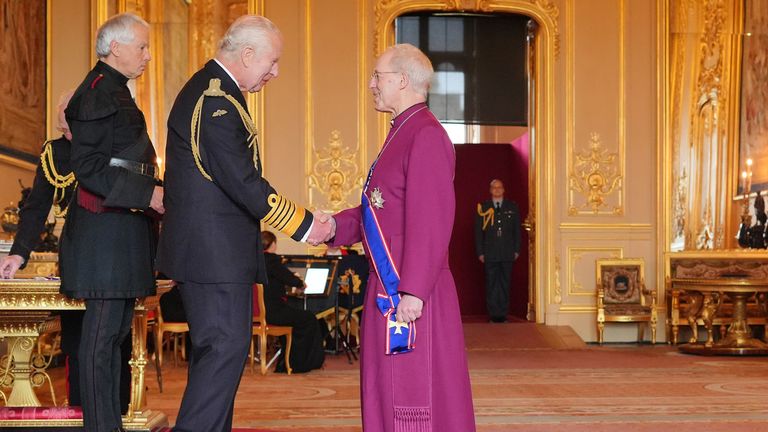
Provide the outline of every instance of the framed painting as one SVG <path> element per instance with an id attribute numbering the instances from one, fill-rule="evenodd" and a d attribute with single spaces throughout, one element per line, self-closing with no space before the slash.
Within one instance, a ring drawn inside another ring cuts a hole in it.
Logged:
<path id="1" fill-rule="evenodd" d="M 0 0 L 0 17 L 2 21 L 0 28 L 0 68 L 3 72 L 3 78 L 0 82 L 0 151 L 7 156 L 34 162 L 46 137 L 47 95 L 46 56 L 47 0 Z"/>
<path id="2" fill-rule="evenodd" d="M 744 23 L 741 70 L 740 136 L 737 195 L 747 192 L 754 192 L 768 189 L 768 3 L 764 0 L 744 0 Z M 747 180 L 742 177 L 742 172 L 751 172 Z M 751 167 L 747 163 L 748 159 L 752 161 Z"/>

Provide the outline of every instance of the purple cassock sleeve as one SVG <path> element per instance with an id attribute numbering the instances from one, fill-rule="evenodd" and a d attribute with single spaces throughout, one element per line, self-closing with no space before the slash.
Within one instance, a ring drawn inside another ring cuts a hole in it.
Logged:
<path id="1" fill-rule="evenodd" d="M 455 167 L 455 151 L 444 130 L 438 124 L 425 127 L 417 133 L 410 151 L 405 161 L 406 184 L 405 189 L 405 229 L 403 242 L 404 248 L 402 263 L 399 263 L 400 283 L 398 291 L 416 296 L 426 302 L 435 288 L 437 279 L 443 269 L 448 269 L 448 250 L 454 220 L 455 202 L 453 182 Z"/>
<path id="2" fill-rule="evenodd" d="M 361 206 L 356 207 L 345 210 L 334 215 L 336 222 L 336 232 L 335 236 L 328 244 L 331 246 L 341 246 L 350 245 L 362 241 L 361 218 Z"/>

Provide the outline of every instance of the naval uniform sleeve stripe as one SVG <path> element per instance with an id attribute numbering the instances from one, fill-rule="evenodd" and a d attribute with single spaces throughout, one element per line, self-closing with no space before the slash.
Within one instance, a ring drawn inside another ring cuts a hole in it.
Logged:
<path id="1" fill-rule="evenodd" d="M 283 215 L 280 221 L 276 222 L 276 228 L 282 231 L 286 225 L 290 222 L 295 212 L 296 207 L 294 203 L 290 202 L 290 204 Z"/>
<path id="2" fill-rule="evenodd" d="M 290 201 L 281 197 L 281 199 L 279 207 L 272 219 L 270 224 L 275 227 L 284 219 L 285 215 L 289 210 L 291 203 Z"/>
<path id="3" fill-rule="evenodd" d="M 272 208 L 264 218 L 265 223 L 272 225 L 279 216 L 285 203 L 284 198 L 280 196 L 275 194 L 271 194 L 268 200 L 269 204 Z"/>
<path id="4" fill-rule="evenodd" d="M 289 236 L 293 236 L 301 225 L 305 218 L 306 211 L 302 206 L 297 206 L 294 214 L 289 223 L 282 231 Z"/>

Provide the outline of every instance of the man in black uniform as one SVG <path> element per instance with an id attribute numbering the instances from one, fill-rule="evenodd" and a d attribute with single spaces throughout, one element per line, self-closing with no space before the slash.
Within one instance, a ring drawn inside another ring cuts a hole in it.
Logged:
<path id="1" fill-rule="evenodd" d="M 62 284 L 60 292 L 73 298 L 85 299 L 86 306 L 79 349 L 81 393 L 85 431 L 122 431 L 121 411 L 119 400 L 120 365 L 120 346 L 130 330 L 136 298 L 156 294 L 153 267 L 155 242 L 153 220 L 145 211 L 151 209 L 162 215 L 162 190 L 156 179 L 155 153 L 148 136 L 143 115 L 136 105 L 126 84 L 129 79 L 139 77 L 150 59 L 148 24 L 134 14 L 120 14 L 109 19 L 99 28 L 96 44 L 97 63 L 76 90 L 65 112 L 72 134 L 71 164 L 78 181 L 76 204 L 70 206 L 62 236 L 60 259 Z"/>
<path id="2" fill-rule="evenodd" d="M 242 91 L 257 92 L 271 79 L 278 75 L 278 62 L 282 48 L 282 38 L 278 29 L 267 19 L 259 16 L 247 15 L 236 19 L 222 39 L 216 57 L 190 78 L 175 100 L 168 122 L 165 214 L 158 253 L 158 270 L 179 283 L 193 346 L 187 385 L 174 431 L 230 431 L 235 397 L 247 357 L 252 331 L 252 284 L 267 283 L 261 237 L 261 221 L 296 240 L 306 240 L 315 245 L 333 236 L 333 220 L 317 214 L 313 222 L 313 214 L 277 193 L 263 177 L 258 152 L 257 132 L 248 112 Z"/>
<path id="3" fill-rule="evenodd" d="M 52 205 L 56 217 L 65 216 L 76 186 L 76 180 L 70 166 L 70 156 L 72 136 L 64 116 L 64 109 L 72 96 L 72 92 L 63 94 L 59 104 L 58 129 L 64 134 L 61 138 L 44 142 L 31 191 L 20 212 L 19 229 L 13 243 L 9 255 L 0 260 L 0 279 L 13 279 L 18 270 L 25 267 L 32 252 L 40 242 L 40 234 L 43 230 Z M 79 311 L 59 311 L 61 326 L 61 348 L 66 357 L 67 366 L 68 402 L 69 406 L 80 406 L 79 365 L 77 356 L 83 312 Z M 131 342 L 127 340 L 121 347 L 123 359 L 121 374 L 120 399 L 122 412 L 126 413 L 130 397 L 130 368 L 127 362 L 131 354 Z"/>
<path id="4" fill-rule="evenodd" d="M 487 311 L 492 322 L 505 322 L 509 308 L 510 281 L 513 263 L 518 258 L 521 240 L 519 208 L 515 202 L 504 199 L 504 186 L 500 180 L 494 179 L 490 185 L 491 199 L 477 205 L 477 215 L 475 223 L 475 243 L 478 259 L 485 265 Z"/>

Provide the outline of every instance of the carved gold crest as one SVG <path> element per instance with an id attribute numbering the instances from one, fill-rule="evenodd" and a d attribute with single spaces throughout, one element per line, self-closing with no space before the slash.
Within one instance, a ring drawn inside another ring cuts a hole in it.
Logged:
<path id="1" fill-rule="evenodd" d="M 376 187 L 371 191 L 370 198 L 372 206 L 376 208 L 381 209 L 384 207 L 384 203 L 385 201 L 382 196 L 382 193 L 378 187 Z"/>

